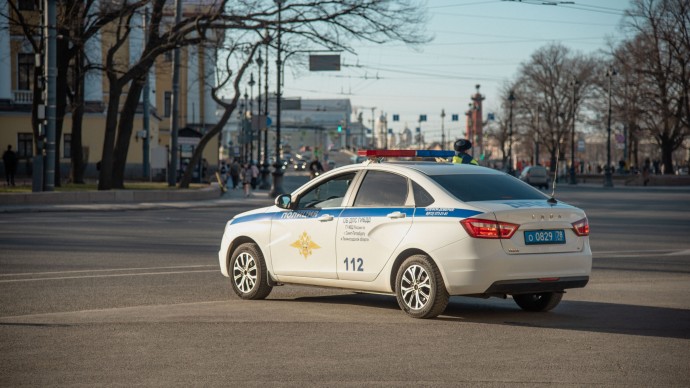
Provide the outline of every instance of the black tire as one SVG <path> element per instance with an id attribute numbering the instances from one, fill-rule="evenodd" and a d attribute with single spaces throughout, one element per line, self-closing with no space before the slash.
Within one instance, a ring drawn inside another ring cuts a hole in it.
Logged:
<path id="1" fill-rule="evenodd" d="M 233 290 L 240 298 L 250 300 L 264 299 L 269 295 L 273 288 L 268 282 L 268 274 L 263 256 L 258 246 L 252 243 L 244 243 L 235 249 L 231 257 L 228 270 L 230 277 Z"/>
<path id="2" fill-rule="evenodd" d="M 424 255 L 413 255 L 406 259 L 402 264 L 398 271 L 396 278 L 395 287 L 396 297 L 400 308 L 413 318 L 433 318 L 444 312 L 449 300 L 449 295 L 447 291 L 442 277 L 438 268 L 430 258 Z"/>
<path id="3" fill-rule="evenodd" d="M 549 311 L 556 307 L 562 299 L 563 293 L 561 292 L 546 292 L 544 293 L 522 294 L 513 295 L 513 298 L 517 305 L 526 311 L 535 312 L 542 312 Z"/>

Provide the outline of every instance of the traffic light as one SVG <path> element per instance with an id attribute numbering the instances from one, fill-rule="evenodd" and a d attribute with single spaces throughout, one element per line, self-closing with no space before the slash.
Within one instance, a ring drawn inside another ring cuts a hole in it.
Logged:
<path id="1" fill-rule="evenodd" d="M 342 125 L 338 125 L 337 130 L 338 133 L 341 133 L 342 131 Z"/>

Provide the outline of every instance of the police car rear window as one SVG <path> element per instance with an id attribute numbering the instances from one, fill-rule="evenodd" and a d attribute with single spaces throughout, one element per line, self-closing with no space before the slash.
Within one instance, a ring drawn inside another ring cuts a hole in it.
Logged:
<path id="1" fill-rule="evenodd" d="M 515 200 L 521 200 L 544 199 L 548 197 L 536 189 L 516 178 L 506 175 L 484 174 L 459 174 L 457 175 L 434 175 L 430 177 L 445 189 L 457 198 L 465 202 L 476 201 Z"/>

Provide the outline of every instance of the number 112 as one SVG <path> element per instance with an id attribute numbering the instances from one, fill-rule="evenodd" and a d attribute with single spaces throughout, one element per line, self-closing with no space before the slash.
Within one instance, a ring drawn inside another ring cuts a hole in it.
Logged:
<path id="1" fill-rule="evenodd" d="M 363 272 L 363 259 L 361 258 L 349 258 L 345 257 L 344 263 L 346 267 L 346 271 L 358 271 Z"/>

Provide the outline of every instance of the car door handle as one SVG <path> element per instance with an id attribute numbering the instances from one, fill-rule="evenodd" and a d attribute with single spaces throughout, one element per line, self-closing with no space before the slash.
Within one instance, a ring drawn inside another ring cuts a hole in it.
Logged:
<path id="1" fill-rule="evenodd" d="M 387 215 L 388 218 L 393 219 L 405 218 L 407 214 L 397 211 Z"/>
<path id="2" fill-rule="evenodd" d="M 319 217 L 318 216 L 318 221 L 323 222 L 331 221 L 335 218 L 331 215 L 329 214 L 325 214 Z"/>

